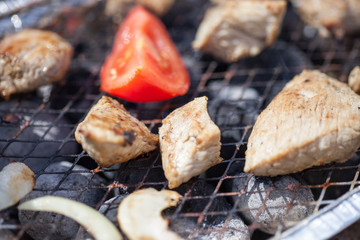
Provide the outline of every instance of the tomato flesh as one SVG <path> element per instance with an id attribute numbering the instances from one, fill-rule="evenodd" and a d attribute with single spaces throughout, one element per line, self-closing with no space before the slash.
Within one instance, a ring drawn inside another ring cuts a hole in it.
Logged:
<path id="1" fill-rule="evenodd" d="M 181 58 L 165 27 L 160 20 L 142 7 L 137 5 L 128 15 L 119 29 L 115 37 L 114 44 L 111 54 L 107 58 L 101 70 L 101 90 L 102 90 L 114 96 L 119 97 L 132 102 L 150 102 L 166 100 L 178 96 L 185 94 L 188 90 L 190 85 L 190 79 L 186 68 Z"/>

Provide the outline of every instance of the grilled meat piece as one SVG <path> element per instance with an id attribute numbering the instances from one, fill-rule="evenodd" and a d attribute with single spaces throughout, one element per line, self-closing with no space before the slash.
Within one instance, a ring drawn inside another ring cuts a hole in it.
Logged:
<path id="1" fill-rule="evenodd" d="M 75 132 L 75 138 L 82 146 L 85 151 L 102 167 L 109 167 L 115 164 L 127 161 L 147 152 L 154 150 L 157 146 L 158 142 L 158 136 L 151 133 L 145 125 L 127 112 L 123 105 L 111 98 L 104 95 L 90 110 L 84 121 L 79 124 Z"/>
<path id="2" fill-rule="evenodd" d="M 348 79 L 348 84 L 351 89 L 355 92 L 359 94 L 360 92 L 360 67 L 358 66 L 351 71 L 351 72 Z"/>
<path id="3" fill-rule="evenodd" d="M 311 71 L 306 70 L 293 78 L 259 116 L 254 126 L 248 141 L 246 156 L 245 172 L 251 172 L 256 175 L 273 176 L 297 172 L 313 166 L 321 165 L 333 162 L 343 162 L 350 158 L 360 145 L 360 96 L 355 93 L 345 84 L 315 70 Z"/>
<path id="4" fill-rule="evenodd" d="M 220 141 L 220 130 L 211 120 L 207 110 L 207 97 L 195 98 L 192 102 L 191 102 L 175 110 L 162 121 L 163 124 L 159 130 L 160 147 L 164 172 L 166 177 L 169 182 L 169 188 L 174 188 L 194 177 L 199 175 L 211 167 L 221 162 L 220 153 L 221 144 Z"/>
<path id="5" fill-rule="evenodd" d="M 112 17 L 115 21 L 120 23 L 121 21 L 127 14 L 130 10 L 132 8 L 138 4 L 142 5 L 159 16 L 161 16 L 167 13 L 174 3 L 175 0 L 107 0 L 106 3 L 105 10 L 105 14 L 110 17 Z"/>
<path id="6" fill-rule="evenodd" d="M 322 37 L 329 37 L 332 32 L 336 37 L 341 38 L 346 34 L 352 34 L 356 33 L 360 31 L 360 1 L 356 0 L 325 0 L 327 1 L 319 0 L 291 0 L 297 11 L 300 16 L 305 23 L 319 30 L 319 32 Z"/>
<path id="7" fill-rule="evenodd" d="M 4 99 L 9 99 L 10 95 L 16 93 L 32 91 L 41 86 L 57 82 L 63 79 L 70 66 L 73 50 L 72 46 L 65 40 L 55 33 L 48 31 L 30 29 L 26 29 L 21 32 L 5 36 L 0 43 L 0 94 Z"/>
<path id="8" fill-rule="evenodd" d="M 207 10 L 205 17 L 200 25 L 193 43 L 193 48 L 212 55 L 218 59 L 225 62 L 234 62 L 241 58 L 251 56 L 255 56 L 261 52 L 264 48 L 272 45 L 275 41 L 281 29 L 283 17 L 286 11 L 286 0 L 255 0 L 251 1 L 231 0 L 221 2 L 213 8 Z"/>

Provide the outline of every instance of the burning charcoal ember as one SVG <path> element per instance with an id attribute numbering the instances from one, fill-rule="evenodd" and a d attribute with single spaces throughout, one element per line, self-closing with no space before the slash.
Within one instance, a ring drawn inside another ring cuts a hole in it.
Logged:
<path id="1" fill-rule="evenodd" d="M 245 1 L 230 0 L 223 1 L 207 11 L 203 21 L 200 25 L 193 43 L 194 49 L 201 50 L 214 56 L 218 59 L 225 62 L 235 62 L 241 58 L 258 55 L 263 49 L 273 44 L 276 40 L 282 25 L 282 21 L 286 11 L 286 1 L 282 0 L 274 1 Z"/>
<path id="2" fill-rule="evenodd" d="M 158 136 L 150 132 L 146 125 L 134 117 L 116 100 L 106 96 L 103 96 L 90 110 L 83 122 L 80 123 L 76 129 L 75 134 L 75 138 L 82 146 L 85 151 L 102 167 L 109 167 L 119 163 L 125 162 L 145 153 L 149 152 L 157 148 L 158 142 Z"/>
<path id="3" fill-rule="evenodd" d="M 105 193 L 106 190 L 103 179 L 97 175 L 94 176 L 89 170 L 77 165 L 72 168 L 73 164 L 64 161 L 51 164 L 45 169 L 45 173 L 40 175 L 36 181 L 36 185 L 33 191 L 24 198 L 21 202 L 47 195 L 51 195 L 63 197 L 81 202 L 86 204 L 92 206 L 99 202 Z M 51 239 L 69 239 L 74 237 L 79 229 L 79 225 L 74 221 L 61 215 L 47 212 L 41 212 L 39 213 L 27 211 L 19 211 L 19 219 L 22 224 L 29 224 L 30 226 L 26 231 L 30 236 L 36 240 L 44 239 L 48 237 Z M 56 228 L 52 228 L 53 224 L 56 224 Z"/>
<path id="4" fill-rule="evenodd" d="M 325 1 L 317 0 L 290 0 L 304 22 L 312 27 L 316 28 L 319 32 L 322 37 L 329 37 L 331 33 L 338 38 L 342 38 L 346 34 L 350 34 L 359 33 L 360 29 L 360 2 L 356 0 L 345 0 L 341 1 L 335 0 L 329 0 Z"/>
<path id="5" fill-rule="evenodd" d="M 201 174 L 211 167 L 221 162 L 220 153 L 221 144 L 220 141 L 220 130 L 217 126 L 211 119 L 207 111 L 207 97 L 199 97 L 172 112 L 162 121 L 162 125 L 159 130 L 160 148 L 164 172 L 166 177 L 169 182 L 169 188 L 175 188 L 186 182 L 192 178 Z"/>
<path id="6" fill-rule="evenodd" d="M 26 164 L 36 173 L 46 168 L 50 162 L 64 160 L 66 155 L 80 153 L 79 145 L 74 141 L 66 141 L 72 132 L 72 127 L 70 122 L 64 117 L 58 119 L 56 115 L 40 111 L 35 115 L 28 113 L 29 109 L 37 110 L 40 107 L 34 102 L 26 101 L 18 102 L 12 100 L 5 102 L 0 102 L 0 118 L 2 122 L 0 129 L 0 149 L 1 155 L 10 161 L 15 158 L 19 161 L 22 161 Z M 18 103 L 22 109 L 28 109 L 21 113 L 11 113 L 10 109 L 15 108 Z M 9 162 L 7 161 L 0 161 L 0 169 Z"/>
<path id="7" fill-rule="evenodd" d="M 13 93 L 31 92 L 39 87 L 61 81 L 65 75 L 70 66 L 73 52 L 72 46 L 64 39 L 55 33 L 47 31 L 31 29 L 27 29 L 17 33 L 5 36 L 0 43 L 0 74 L 1 78 L 0 87 L 0 93 L 2 97 L 8 100 Z"/>
<path id="8" fill-rule="evenodd" d="M 111 222 L 116 223 L 117 228 L 118 227 L 117 218 L 117 213 L 119 205 L 123 199 L 128 195 L 126 194 L 122 194 L 124 195 L 117 195 L 117 196 L 110 199 L 103 203 L 99 209 L 99 212 L 105 215 Z M 92 239 L 91 235 L 82 227 L 81 226 L 76 236 L 76 240 Z"/>
<path id="9" fill-rule="evenodd" d="M 358 66 L 351 71 L 351 72 L 348 79 L 348 84 L 351 89 L 355 92 L 359 94 L 360 92 L 360 67 Z"/>
<path id="10" fill-rule="evenodd" d="M 238 192 L 239 196 L 232 196 L 232 202 L 234 203 L 238 202 L 236 207 L 244 218 L 251 223 L 255 222 L 260 225 L 260 229 L 267 233 L 274 234 L 280 226 L 283 228 L 288 228 L 294 225 L 298 222 L 312 214 L 314 207 L 312 204 L 314 198 L 310 190 L 306 188 L 300 188 L 300 184 L 295 178 L 288 176 L 284 176 L 275 178 L 251 176 L 247 174 L 241 173 L 241 174 L 233 178 L 225 184 L 225 188 L 232 192 Z"/>
<path id="11" fill-rule="evenodd" d="M 229 221 L 226 221 L 226 216 L 222 215 L 206 215 L 203 221 L 200 225 L 196 222 L 198 218 L 184 217 L 177 217 L 173 219 L 169 216 L 171 220 L 170 228 L 182 237 L 186 239 L 190 238 L 193 239 L 203 240 L 218 239 L 219 236 L 222 239 L 240 239 L 245 240 L 250 239 L 248 228 L 241 219 L 240 217 L 233 215 Z M 215 187 L 204 181 L 196 181 L 195 183 L 191 182 L 186 183 L 175 189 L 177 191 L 181 194 L 188 197 L 193 197 L 194 199 L 184 203 L 182 211 L 186 212 L 199 213 L 203 211 L 205 207 L 209 202 L 209 197 L 215 192 Z M 231 210 L 232 206 L 222 197 L 215 197 L 208 211 L 209 212 L 227 212 Z M 220 229 L 225 229 L 223 233 Z M 169 212 L 164 215 L 171 214 Z"/>

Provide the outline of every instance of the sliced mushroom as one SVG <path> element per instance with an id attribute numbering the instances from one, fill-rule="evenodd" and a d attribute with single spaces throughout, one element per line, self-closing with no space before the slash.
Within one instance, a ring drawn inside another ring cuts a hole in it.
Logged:
<path id="1" fill-rule="evenodd" d="M 177 240 L 182 238 L 168 228 L 168 221 L 161 216 L 161 212 L 168 207 L 175 206 L 181 197 L 179 193 L 169 190 L 164 190 L 158 191 L 152 188 L 149 188 L 136 191 L 124 198 L 124 199 L 119 206 L 117 218 L 119 223 L 120 228 L 121 228 L 130 240 L 146 239 L 148 240 L 155 239 L 153 240 L 168 239 Z"/>
<path id="2" fill-rule="evenodd" d="M 29 193 L 34 188 L 35 184 L 34 172 L 25 164 L 20 162 L 12 162 L 5 166 L 0 173 L 0 210 L 4 209 L 11 206 L 15 204 Z"/>
<path id="3" fill-rule="evenodd" d="M 95 239 L 108 240 L 121 240 L 122 236 L 114 224 L 103 215 L 90 207 L 82 203 L 72 200 L 60 197 L 52 196 L 46 196 L 30 200 L 23 203 L 18 206 L 18 210 L 45 211 L 58 213 L 73 219 L 83 226 Z"/>

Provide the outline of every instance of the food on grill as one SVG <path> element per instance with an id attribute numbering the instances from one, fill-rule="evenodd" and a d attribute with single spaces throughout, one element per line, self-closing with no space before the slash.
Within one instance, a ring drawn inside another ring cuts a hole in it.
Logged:
<path id="1" fill-rule="evenodd" d="M 218 59 L 225 62 L 234 62 L 242 58 L 250 56 L 256 56 L 265 48 L 272 45 L 276 40 L 282 26 L 282 22 L 286 11 L 286 0 L 255 0 L 251 1 L 230 0 L 217 3 L 217 5 L 207 10 L 205 17 L 200 25 L 193 43 L 194 49 L 199 50 L 212 55 Z"/>
<path id="2" fill-rule="evenodd" d="M 118 97 L 134 102 L 150 102 L 166 100 L 186 93 L 190 84 L 189 74 L 180 56 L 165 27 L 160 20 L 142 7 L 138 5 L 129 13 L 116 34 L 112 51 L 106 60 L 101 70 L 101 90 Z"/>
<path id="3" fill-rule="evenodd" d="M 338 81 L 316 70 L 306 70 L 292 79 L 259 116 L 254 126 L 248 141 L 246 156 L 246 162 L 244 171 L 264 176 L 274 176 L 297 172 L 313 166 L 321 165 L 333 162 L 343 162 L 350 158 L 360 145 L 360 123 L 357 119 L 360 119 L 360 96 L 355 93 L 344 83 Z"/>
<path id="4" fill-rule="evenodd" d="M 42 211 L 58 213 L 73 219 L 76 221 L 88 230 L 96 240 L 119 240 L 123 238 L 117 228 L 103 215 L 92 208 L 83 203 L 72 200 L 66 198 L 54 196 L 46 196 L 34 199 L 21 203 L 18 207 L 19 210 Z"/>
<path id="5" fill-rule="evenodd" d="M 227 190 L 233 192 L 238 192 L 240 195 L 233 195 L 232 198 L 233 203 L 238 202 L 237 208 L 239 211 L 240 215 L 244 217 L 246 221 L 253 223 L 254 222 L 260 224 L 260 229 L 265 232 L 273 234 L 279 229 L 283 231 L 288 228 L 296 224 L 300 221 L 311 215 L 314 209 L 314 205 L 312 205 L 314 198 L 309 188 L 300 188 L 301 184 L 294 178 L 290 176 L 282 176 L 273 178 L 265 177 L 258 177 L 251 175 L 242 173 L 233 175 L 235 176 L 225 183 Z"/>
<path id="6" fill-rule="evenodd" d="M 85 151 L 102 167 L 109 167 L 115 164 L 125 162 L 138 156 L 156 149 L 158 142 L 158 136 L 151 133 L 145 125 L 127 112 L 123 105 L 114 99 L 104 96 L 90 110 L 83 122 L 80 123 L 76 129 L 75 134 L 75 138 L 82 146 Z"/>
<path id="7" fill-rule="evenodd" d="M 78 201 L 90 206 L 95 206 L 103 197 L 107 190 L 104 179 L 97 175 L 93 175 L 93 173 L 87 169 L 78 165 L 74 165 L 68 162 L 62 161 L 50 165 L 44 170 L 46 171 L 37 177 L 35 189 L 24 198 L 21 202 L 48 195 L 52 195 Z M 69 218 L 61 216 L 62 215 L 46 212 L 42 212 L 38 213 L 20 210 L 18 215 L 21 225 L 29 225 L 29 228 L 26 228 L 26 233 L 30 235 L 34 240 L 42 240 L 47 238 L 55 240 L 71 239 L 75 237 L 79 228 L 78 224 Z M 55 231 L 53 228 L 54 224 L 56 224 Z"/>
<path id="8" fill-rule="evenodd" d="M 341 38 L 346 34 L 352 34 L 360 32 L 360 2 L 357 0 L 328 0 L 324 1 L 320 0 L 291 0 L 297 11 L 304 22 L 309 25 L 319 30 L 320 35 L 323 37 L 329 37 L 332 32 L 336 37 Z"/>
<path id="9" fill-rule="evenodd" d="M 117 213 L 118 207 L 121 202 L 127 195 L 123 194 L 114 197 L 104 202 L 99 209 L 99 212 L 102 214 L 118 227 L 117 220 L 116 222 L 117 217 Z M 80 240 L 88 239 L 90 238 L 90 234 L 82 227 L 80 227 L 75 239 Z"/>
<path id="10" fill-rule="evenodd" d="M 0 93 L 2 97 L 8 100 L 11 94 L 25 92 L 29 92 L 34 90 L 41 86 L 57 82 L 63 79 L 70 66 L 73 50 L 72 46 L 64 39 L 55 33 L 48 31 L 32 29 L 26 29 L 21 32 L 5 36 L 0 43 L 0 74 L 1 78 L 0 85 Z"/>
<path id="11" fill-rule="evenodd" d="M 0 211 L 11 206 L 15 204 L 24 197 L 30 192 L 32 191 L 35 185 L 35 180 L 34 173 L 26 164 L 19 162 L 11 162 L 1 170 L 0 175 Z"/>
<path id="12" fill-rule="evenodd" d="M 160 148 L 164 172 L 169 184 L 169 188 L 175 188 L 193 177 L 201 174 L 211 167 L 221 162 L 220 153 L 221 144 L 220 141 L 220 130 L 212 121 L 207 111 L 207 97 L 199 97 L 172 112 L 162 121 L 162 125 L 159 129 Z"/>
<path id="13" fill-rule="evenodd" d="M 156 14 L 160 16 L 161 16 L 167 13 L 174 3 L 175 0 L 107 0 L 106 3 L 105 10 L 105 14 L 112 17 L 118 22 L 120 22 L 123 17 L 126 16 L 130 9 L 139 4 L 145 7 Z"/>
<path id="14" fill-rule="evenodd" d="M 359 94 L 360 92 L 360 67 L 358 66 L 351 71 L 351 72 L 348 79 L 348 84 L 351 89 L 355 92 Z"/>
<path id="15" fill-rule="evenodd" d="M 235 214 L 231 216 L 231 220 L 226 218 L 229 217 L 221 214 L 207 214 L 204 218 L 200 225 L 197 223 L 198 217 L 183 216 L 179 215 L 174 218 L 168 216 L 171 220 L 170 225 L 170 229 L 174 231 L 185 239 L 189 239 L 210 240 L 214 239 L 239 240 L 250 240 L 250 233 L 248 228 L 238 215 Z M 186 195 L 189 199 L 182 206 L 182 212 L 191 213 L 196 213 L 203 212 L 209 202 L 209 197 L 215 193 L 215 187 L 206 181 L 189 181 L 175 190 L 182 195 Z M 207 210 L 207 212 L 230 212 L 233 206 L 230 205 L 224 197 L 215 197 L 212 202 L 210 207 Z M 172 212 L 168 212 L 163 214 L 166 216 Z"/>
<path id="16" fill-rule="evenodd" d="M 169 229 L 168 222 L 161 216 L 161 212 L 165 209 L 176 205 L 182 196 L 175 191 L 165 190 L 158 191 L 152 188 L 148 188 L 135 191 L 123 199 L 119 206 L 117 219 L 120 227 L 129 239 L 133 240 L 142 239 L 183 239 Z"/>
<path id="17" fill-rule="evenodd" d="M 9 141 L 0 141 L 1 154 L 7 157 L 0 161 L 0 169 L 13 160 L 12 157 L 21 158 L 25 158 L 24 163 L 31 168 L 34 173 L 44 170 L 51 162 L 61 161 L 67 159 L 63 155 L 72 154 L 76 154 L 80 152 L 79 145 L 73 141 L 67 141 L 67 137 L 72 133 L 73 129 L 72 124 L 65 116 L 60 118 L 55 114 L 38 110 L 42 107 L 40 102 L 15 99 L 0 102 L 0 116 L 1 122 L 0 133 L 1 139 L 6 139 Z M 17 108 L 17 112 L 11 112 Z M 39 111 L 35 116 L 33 113 Z"/>

